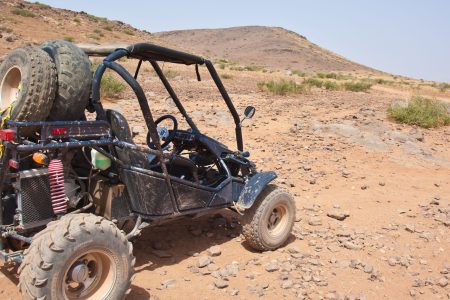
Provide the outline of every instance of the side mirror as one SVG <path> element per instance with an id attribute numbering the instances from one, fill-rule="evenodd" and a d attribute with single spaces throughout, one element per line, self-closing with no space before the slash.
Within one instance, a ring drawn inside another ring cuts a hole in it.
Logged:
<path id="1" fill-rule="evenodd" d="M 245 108 L 244 115 L 246 119 L 251 119 L 254 115 L 256 111 L 255 107 L 251 106 L 248 106 Z"/>

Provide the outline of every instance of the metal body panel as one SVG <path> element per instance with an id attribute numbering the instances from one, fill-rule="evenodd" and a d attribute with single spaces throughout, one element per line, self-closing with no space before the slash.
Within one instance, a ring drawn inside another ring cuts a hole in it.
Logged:
<path id="1" fill-rule="evenodd" d="M 256 199 L 266 186 L 277 177 L 276 173 L 272 171 L 264 172 L 258 173 L 253 176 L 249 179 L 245 185 L 237 202 L 238 207 L 242 209 L 247 209 L 251 207 Z"/>

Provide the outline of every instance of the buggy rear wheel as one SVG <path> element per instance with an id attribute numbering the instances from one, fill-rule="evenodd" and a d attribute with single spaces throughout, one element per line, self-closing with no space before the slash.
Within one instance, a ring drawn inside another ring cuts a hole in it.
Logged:
<path id="1" fill-rule="evenodd" d="M 254 204 L 246 213 L 243 219 L 243 234 L 248 244 L 253 248 L 260 251 L 274 250 L 286 243 L 292 229 L 295 219 L 295 214 L 296 210 L 294 200 L 292 196 L 286 189 L 280 188 L 274 185 L 268 185 L 262 193 L 258 197 Z"/>
<path id="2" fill-rule="evenodd" d="M 0 112 L 10 109 L 10 118 L 17 121 L 44 121 L 50 113 L 54 98 L 56 89 L 56 70 L 55 65 L 45 51 L 35 47 L 27 46 L 28 47 L 17 48 L 8 55 L 0 66 Z"/>
<path id="3" fill-rule="evenodd" d="M 130 288 L 135 260 L 132 254 L 132 247 L 123 233 L 110 221 L 91 214 L 76 214 L 74 215 L 67 215 L 52 223 L 45 229 L 34 237 L 29 249 L 25 251 L 23 262 L 19 269 L 20 275 L 20 290 L 24 299 L 108 299 L 123 299 Z"/>

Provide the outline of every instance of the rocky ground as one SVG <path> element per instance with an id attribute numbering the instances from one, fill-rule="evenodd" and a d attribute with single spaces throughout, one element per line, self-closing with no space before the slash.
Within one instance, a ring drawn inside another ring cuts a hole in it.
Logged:
<path id="1" fill-rule="evenodd" d="M 224 82 L 240 112 L 247 105 L 254 105 L 258 112 L 244 127 L 245 146 L 260 169 L 275 170 L 278 174 L 277 184 L 289 189 L 295 196 L 297 205 L 297 218 L 289 243 L 278 251 L 259 253 L 248 248 L 241 234 L 238 219 L 230 212 L 186 220 L 147 229 L 135 243 L 134 252 L 137 257 L 136 274 L 129 299 L 337 299 L 450 299 L 450 237 L 449 233 L 450 217 L 450 152 L 449 148 L 450 129 L 444 128 L 427 130 L 394 123 L 386 118 L 386 110 L 391 102 L 398 99 L 398 94 L 374 87 L 367 93 L 337 91 L 333 92 L 316 89 L 305 95 L 277 96 L 258 91 L 256 82 L 284 75 L 253 72 L 227 72 L 233 76 Z M 196 82 L 193 68 L 174 70 L 179 73 L 173 80 L 174 86 L 201 129 L 234 148 L 232 121 L 206 73 L 202 68 L 203 82 Z M 121 99 L 105 102 L 107 106 L 121 111 L 128 117 L 138 142 L 143 142 L 146 133 L 136 100 L 128 90 L 121 95 Z M 145 87 L 155 116 L 173 112 L 174 106 L 148 68 L 144 68 L 141 84 Z M 0 288 L 6 298 L 18 298 L 15 275 L 3 269 Z"/>

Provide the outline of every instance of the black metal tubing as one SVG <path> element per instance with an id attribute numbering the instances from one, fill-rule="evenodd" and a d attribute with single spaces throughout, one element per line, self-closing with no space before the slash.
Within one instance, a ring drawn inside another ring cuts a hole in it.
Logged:
<path id="1" fill-rule="evenodd" d="M 241 123 L 239 115 L 235 108 L 233 103 L 226 90 L 220 78 L 211 61 L 207 60 L 206 59 L 205 64 L 210 74 L 221 94 L 234 120 L 236 126 L 235 128 L 237 144 L 238 151 L 243 151 L 243 139 L 242 134 Z"/>
<path id="2" fill-rule="evenodd" d="M 180 112 L 186 120 L 186 121 L 192 129 L 193 131 L 198 133 L 199 131 L 197 127 L 193 121 L 189 116 L 186 111 L 178 97 L 159 66 L 157 62 L 152 60 L 153 61 L 149 61 L 152 66 L 168 92 Z"/>
<path id="3" fill-rule="evenodd" d="M 142 112 L 150 135 L 156 146 L 158 152 L 163 153 L 160 142 L 159 136 L 157 132 L 157 128 L 154 122 L 149 105 L 144 92 L 142 88 L 139 84 L 124 67 L 114 61 L 110 61 L 107 59 L 117 59 L 127 54 L 123 52 L 121 54 L 117 53 L 113 53 L 104 60 L 102 66 L 107 67 L 113 70 L 123 78 L 132 89 L 137 97 Z M 161 168 L 166 182 L 171 188 L 170 177 L 162 155 L 158 155 L 161 163 Z M 169 187 L 169 191 L 174 211 L 178 212 L 175 196 L 173 190 Z M 97 90 L 95 94 L 93 93 L 93 103 L 99 102 L 100 96 L 99 90 Z M 93 84 L 93 88 L 99 88 L 99 86 Z M 101 81 L 101 77 L 96 79 L 99 83 Z M 104 113 L 103 106 L 101 109 Z M 106 118 L 106 114 L 104 114 L 105 118 Z"/>
<path id="4" fill-rule="evenodd" d="M 148 60 L 152 60 L 169 62 L 174 63 L 190 65 L 195 64 L 202 64 L 206 61 L 204 58 L 188 53 L 156 45 L 148 43 L 138 43 L 133 45 L 132 45 L 127 48 L 128 56 L 139 59 Z"/>
<path id="5" fill-rule="evenodd" d="M 46 144 L 42 144 L 20 145 L 15 145 L 11 143 L 7 143 L 7 148 L 15 150 L 19 152 L 29 152 L 33 151 L 46 150 L 66 148 L 76 148 L 87 147 L 102 146 L 113 145 L 113 139 L 102 139 L 100 140 L 81 141 L 67 142 L 53 142 Z"/>

